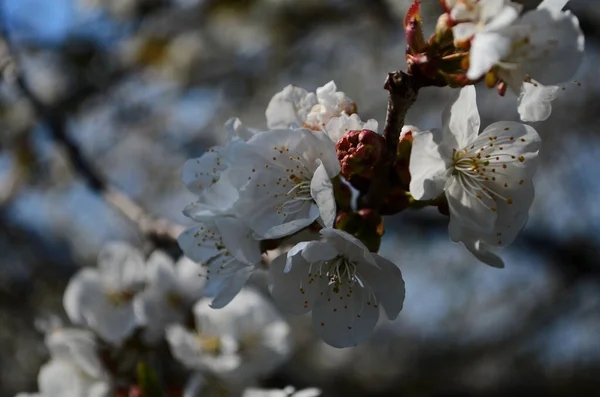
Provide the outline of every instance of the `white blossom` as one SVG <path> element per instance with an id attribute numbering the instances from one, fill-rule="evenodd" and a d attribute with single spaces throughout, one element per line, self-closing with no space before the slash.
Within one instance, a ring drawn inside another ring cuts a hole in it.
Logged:
<path id="1" fill-rule="evenodd" d="M 258 293 L 250 289 L 243 289 L 227 307 L 216 310 L 210 307 L 210 299 L 200 300 L 194 307 L 196 331 L 189 330 L 180 325 L 172 325 L 167 328 L 166 335 L 173 355 L 188 368 L 199 371 L 204 371 L 230 383 L 247 383 L 259 377 L 266 376 L 289 357 L 291 350 L 290 328 L 271 305 Z"/>
<path id="2" fill-rule="evenodd" d="M 174 266 L 172 259 L 165 253 L 161 251 L 154 251 L 146 263 L 147 280 L 146 287 L 136 301 L 136 314 L 144 326 L 143 336 L 146 342 L 151 343 L 159 342 L 164 337 L 164 327 L 172 323 L 179 323 L 183 321 L 186 311 L 192 307 L 193 303 L 203 296 L 204 279 L 201 275 L 201 266 L 183 256 Z"/>
<path id="3" fill-rule="evenodd" d="M 45 339 L 45 343 L 53 359 L 58 360 L 70 361 L 88 376 L 95 379 L 108 379 L 108 376 L 97 354 L 98 347 L 96 339 L 92 332 L 85 330 L 73 328 L 62 328 L 62 327 L 47 332 Z"/>
<path id="4" fill-rule="evenodd" d="M 109 397 L 111 394 L 110 386 L 105 381 L 96 379 L 83 372 L 76 364 L 69 360 L 53 359 L 41 366 L 38 376 L 38 386 L 41 396 L 46 397 Z"/>
<path id="5" fill-rule="evenodd" d="M 118 344 L 133 332 L 138 323 L 134 311 L 134 298 L 143 285 L 145 277 L 144 261 L 140 253 L 135 249 L 123 243 L 113 243 L 106 246 L 99 255 L 97 268 L 86 268 L 81 270 L 69 281 L 63 297 L 63 305 L 70 320 L 75 324 L 87 326 L 108 342 Z"/>
<path id="6" fill-rule="evenodd" d="M 204 199 L 190 205 L 184 211 L 186 215 L 200 222 L 212 219 L 215 215 L 233 214 L 251 228 L 260 239 L 271 239 L 290 235 L 308 226 L 318 220 L 326 226 L 332 225 L 335 217 L 335 203 L 331 179 L 340 173 L 340 168 L 334 144 L 323 132 L 304 129 L 277 129 L 259 132 L 246 142 L 232 145 L 228 169 L 222 173 L 219 181 L 205 191 Z"/>
<path id="7" fill-rule="evenodd" d="M 204 295 L 214 298 L 210 306 L 216 308 L 221 308 L 228 304 L 238 293 L 248 279 L 261 263 L 261 254 L 258 241 L 253 238 L 251 230 L 244 225 L 240 220 L 230 217 L 218 217 L 210 221 L 201 223 L 188 229 L 181 234 L 178 239 L 179 246 L 187 257 L 201 265 L 201 271 L 195 276 L 205 278 Z"/>
<path id="8" fill-rule="evenodd" d="M 520 4 L 514 3 L 508 0 L 464 0 L 451 3 L 450 16 L 453 21 L 459 22 L 452 29 L 455 43 L 458 45 L 462 42 L 467 41 L 477 34 L 483 34 L 501 29 L 510 25 L 518 18 L 522 8 Z"/>
<path id="9" fill-rule="evenodd" d="M 311 93 L 300 87 L 293 85 L 288 85 L 280 92 L 274 95 L 267 107 L 265 114 L 267 122 L 267 127 L 271 129 L 301 127 L 306 123 L 307 116 L 313 107 L 318 104 L 317 96 L 313 93 Z"/>
<path id="10" fill-rule="evenodd" d="M 365 129 L 377 132 L 378 128 L 377 120 L 371 119 L 366 122 L 362 121 L 357 114 L 348 115 L 344 113 L 340 116 L 332 119 L 325 125 L 325 130 L 329 137 L 335 142 L 342 138 L 347 132 L 355 130 L 363 130 Z"/>
<path id="11" fill-rule="evenodd" d="M 249 388 L 244 391 L 242 397 L 317 397 L 321 395 L 321 391 L 316 388 L 309 388 L 301 390 L 296 390 L 293 386 L 288 386 L 283 389 L 267 389 Z"/>
<path id="12" fill-rule="evenodd" d="M 356 113 L 356 104 L 342 92 L 338 91 L 335 82 L 331 81 L 322 87 L 317 88 L 316 95 L 318 102 L 307 115 L 305 124 L 308 128 L 315 129 L 323 128 L 333 117 L 338 117 L 344 113 L 348 115 Z"/>
<path id="13" fill-rule="evenodd" d="M 538 121 L 547 119 L 551 112 L 551 103 L 559 88 L 554 85 L 568 80 L 576 73 L 583 59 L 584 37 L 577 18 L 568 11 L 560 11 L 565 1 L 545 1 L 535 10 L 530 11 L 517 18 L 520 8 L 505 0 L 482 0 L 475 5 L 480 12 L 478 18 L 470 22 L 460 23 L 452 29 L 457 40 L 465 40 L 472 37 L 469 68 L 467 75 L 468 79 L 476 80 L 492 69 L 519 97 L 519 113 L 523 121 Z"/>
<path id="14" fill-rule="evenodd" d="M 347 131 L 367 129 L 377 131 L 378 126 L 377 121 L 372 119 L 364 122 L 358 117 L 356 104 L 345 93 L 338 91 L 335 83 L 331 81 L 322 87 L 317 88 L 316 93 L 310 93 L 300 87 L 289 85 L 273 97 L 266 110 L 267 125 L 270 129 L 283 128 L 295 128 L 302 127 L 314 130 L 322 130 L 336 143 Z"/>
<path id="15" fill-rule="evenodd" d="M 271 293 L 280 308 L 294 314 L 303 314 L 312 310 L 313 327 L 325 342 L 335 347 L 343 347 L 354 346 L 370 336 L 380 316 L 379 303 L 383 306 L 389 319 L 395 319 L 402 308 L 405 294 L 404 283 L 400 270 L 390 261 L 368 250 L 362 242 L 345 232 L 330 228 L 320 230 L 324 241 L 303 242 L 296 245 L 286 255 L 282 255 L 273 261 L 269 273 L 269 284 Z"/>
<path id="16" fill-rule="evenodd" d="M 431 200 L 445 193 L 450 209 L 449 233 L 453 241 L 462 243 L 481 261 L 496 267 L 504 267 L 503 261 L 493 252 L 493 247 L 503 247 L 511 243 L 526 223 L 534 195 L 532 177 L 536 167 L 540 138 L 536 131 L 530 126 L 514 122 L 498 122 L 488 126 L 479 136 L 480 118 L 477 110 L 474 86 L 469 86 L 462 89 L 444 111 L 442 118 L 443 129 L 422 132 L 414 135 L 409 168 L 411 175 L 410 192 L 416 200 Z"/>
<path id="17" fill-rule="evenodd" d="M 240 120 L 236 118 L 232 118 L 226 122 L 225 127 L 227 134 L 226 142 L 224 146 L 216 146 L 209 149 L 203 155 L 198 158 L 187 160 L 183 167 L 182 178 L 184 183 L 191 192 L 201 195 L 205 189 L 216 183 L 219 179 L 221 174 L 227 167 L 227 153 L 232 142 L 237 141 L 246 141 L 254 135 L 254 131 L 243 126 Z"/>
<path id="18" fill-rule="evenodd" d="M 43 397 L 107 397 L 111 395 L 111 387 L 108 380 L 109 379 L 97 355 L 97 345 L 93 334 L 89 331 L 70 328 L 59 328 L 48 331 L 45 341 L 51 356 L 50 361 L 41 366 L 38 376 L 38 383 L 39 393 L 28 395 Z M 29 394 L 22 393 L 18 395 L 24 397 Z"/>

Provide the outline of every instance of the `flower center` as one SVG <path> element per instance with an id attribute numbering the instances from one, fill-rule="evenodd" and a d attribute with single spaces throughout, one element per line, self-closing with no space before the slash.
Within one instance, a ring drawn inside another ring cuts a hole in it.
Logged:
<path id="1" fill-rule="evenodd" d="M 220 354 L 222 350 L 222 343 L 220 338 L 216 336 L 209 335 L 198 333 L 196 337 L 198 341 L 204 352 L 210 355 L 216 356 Z"/>
<path id="2" fill-rule="evenodd" d="M 127 289 L 119 291 L 120 290 L 107 291 L 105 294 L 109 302 L 115 306 L 119 306 L 124 305 L 130 302 L 133 298 L 135 294 L 134 290 Z"/>
<path id="3" fill-rule="evenodd" d="M 499 198 L 507 204 L 513 204 L 513 199 L 500 191 L 509 187 L 510 174 L 506 169 L 517 161 L 521 162 L 525 160 L 522 155 L 518 157 L 506 151 L 503 145 L 510 144 L 516 140 L 513 136 L 506 136 L 500 137 L 492 136 L 490 137 L 477 139 L 471 146 L 459 151 L 453 148 L 452 175 L 457 179 L 467 193 L 479 200 L 491 211 L 496 212 L 497 208 L 495 203 Z M 524 180 L 517 183 L 522 184 Z"/>
<path id="4" fill-rule="evenodd" d="M 328 285 L 332 286 L 335 293 L 339 293 L 341 286 L 348 284 L 351 293 L 352 285 L 357 282 L 362 286 L 362 283 L 357 274 L 357 268 L 356 264 L 345 257 L 340 255 L 339 255 L 331 260 L 315 262 L 313 265 L 312 263 L 309 272 L 309 283 L 313 282 L 315 278 L 320 278 L 325 276 L 328 282 Z M 312 267 L 314 266 L 318 266 L 318 270 L 313 274 Z"/>

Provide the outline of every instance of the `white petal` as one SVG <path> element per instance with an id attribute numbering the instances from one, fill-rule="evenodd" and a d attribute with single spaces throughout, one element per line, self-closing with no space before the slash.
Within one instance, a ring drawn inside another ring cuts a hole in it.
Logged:
<path id="1" fill-rule="evenodd" d="M 311 310 L 315 300 L 317 299 L 323 287 L 327 282 L 323 276 L 318 276 L 316 267 L 311 274 L 311 266 L 299 253 L 290 257 L 291 263 L 290 271 L 285 272 L 287 255 L 283 254 L 271 262 L 268 275 L 270 292 L 278 307 L 291 314 L 303 314 Z"/>
<path id="2" fill-rule="evenodd" d="M 163 252 L 158 250 L 154 250 L 148 259 L 146 264 L 147 284 L 147 288 L 151 288 L 156 289 L 161 292 L 165 292 L 176 288 L 176 276 L 173 261 L 170 256 Z"/>
<path id="3" fill-rule="evenodd" d="M 266 112 L 267 125 L 270 129 L 279 128 L 288 128 L 292 126 L 302 127 L 306 121 L 306 116 L 317 102 L 315 94 L 309 93 L 305 90 L 297 86 L 289 85 L 273 97 L 267 107 Z"/>
<path id="4" fill-rule="evenodd" d="M 356 346 L 370 336 L 379 318 L 380 312 L 377 303 L 364 288 L 360 287 L 357 283 L 352 286 L 345 283 L 336 288 L 330 286 L 326 291 L 325 295 L 318 299 L 312 311 L 313 326 L 321 338 L 329 345 L 339 348 Z"/>
<path id="5" fill-rule="evenodd" d="M 239 150 L 244 161 L 237 164 L 232 163 L 222 177 L 229 173 L 252 171 L 246 179 L 247 185 L 240 193 L 240 199 L 236 204 L 236 213 L 260 238 L 276 238 L 291 234 L 314 222 L 320 214 L 312 209 L 314 201 L 310 195 L 310 183 L 317 168 L 322 164 L 330 179 L 339 173 L 340 168 L 333 142 L 322 132 L 302 129 L 298 130 L 277 130 L 265 131 L 255 135 L 248 143 L 247 147 Z"/>
<path id="6" fill-rule="evenodd" d="M 540 83 L 533 81 L 523 83 L 522 90 L 519 99 L 518 111 L 522 121 L 527 122 L 545 121 L 550 115 L 552 110 L 552 105 L 551 103 L 555 98 L 560 88 L 557 86 L 545 86 Z"/>
<path id="7" fill-rule="evenodd" d="M 140 252 L 136 249 L 125 243 L 116 242 L 110 243 L 100 251 L 98 259 L 98 269 L 104 285 L 118 291 L 129 289 L 136 289 L 144 283 L 145 279 L 145 267 L 144 260 Z"/>
<path id="8" fill-rule="evenodd" d="M 179 290 L 179 283 L 175 271 L 172 259 L 163 252 L 156 250 L 151 255 L 147 262 L 148 283 L 145 289 L 134 301 L 134 308 L 140 323 L 144 325 L 144 338 L 146 342 L 152 344 L 157 342 L 162 339 L 164 332 L 164 327 L 169 324 L 177 322 L 183 319 L 186 301 L 182 291 Z"/>
<path id="9" fill-rule="evenodd" d="M 204 190 L 199 197 L 199 201 L 192 203 L 185 208 L 183 212 L 185 215 L 199 222 L 210 220 L 216 216 L 224 216 L 232 214 L 234 206 L 239 197 L 238 190 L 232 183 L 230 179 L 232 172 L 228 169 L 223 172 L 217 182 Z"/>
<path id="10" fill-rule="evenodd" d="M 360 275 L 364 277 L 365 281 L 373 291 L 378 300 L 384 308 L 389 319 L 394 320 L 402 309 L 405 296 L 405 284 L 400 269 L 392 262 L 376 254 L 373 254 L 379 268 L 368 266 L 361 266 L 359 270 Z"/>
<path id="11" fill-rule="evenodd" d="M 450 222 L 456 222 L 471 230 L 484 234 L 490 233 L 493 229 L 497 218 L 497 214 L 495 204 L 489 200 L 486 203 L 486 196 L 481 194 L 480 191 L 467 184 L 469 182 L 468 178 L 458 175 L 452 178 L 446 190 L 446 195 L 448 202 L 450 214 Z M 453 241 L 458 241 L 459 237 L 451 232 L 454 230 L 450 228 L 450 236 Z M 478 198 L 477 195 L 483 198 Z"/>
<path id="12" fill-rule="evenodd" d="M 220 285 L 219 292 L 214 297 L 210 306 L 215 309 L 219 309 L 224 307 L 231 302 L 231 301 L 239 292 L 253 273 L 255 268 L 253 267 L 244 267 L 239 270 L 229 277 L 223 279 Z"/>
<path id="13" fill-rule="evenodd" d="M 377 264 L 373 254 L 369 250 L 359 239 L 344 231 L 331 228 L 325 228 L 320 231 L 320 233 L 327 241 L 331 245 L 341 254 L 352 261 L 369 264 L 373 266 L 377 266 Z"/>
<path id="14" fill-rule="evenodd" d="M 301 253 L 302 257 L 309 263 L 314 263 L 320 261 L 326 261 L 335 258 L 338 254 L 337 248 L 331 244 L 325 241 L 314 241 L 305 243 L 302 248 Z M 290 250 L 288 254 L 288 258 L 292 258 L 295 254 Z M 300 243 L 293 248 L 303 245 Z"/>
<path id="15" fill-rule="evenodd" d="M 286 130 L 275 130 L 265 131 L 257 134 L 247 143 L 255 148 L 255 153 L 259 155 L 270 164 L 286 168 L 287 162 L 289 156 L 301 156 L 299 160 L 314 172 L 319 164 L 313 163 L 319 158 L 322 162 L 331 178 L 340 173 L 340 167 L 335 148 L 335 144 L 323 131 L 314 131 L 306 129 Z M 281 153 L 279 149 L 283 147 L 290 149 Z M 263 168 L 265 163 L 260 164 Z M 275 156 L 276 160 L 271 159 Z M 294 166 L 298 164 L 294 162 Z"/>
<path id="16" fill-rule="evenodd" d="M 534 173 L 537 167 L 537 157 L 541 144 L 541 138 L 535 129 L 528 125 L 516 122 L 508 122 L 507 121 L 493 123 L 484 130 L 478 140 L 487 141 L 491 136 L 495 137 L 495 150 L 489 154 L 490 166 L 497 164 L 507 164 L 507 169 L 497 176 L 496 185 L 502 185 L 507 182 L 523 179 L 530 179 Z M 493 182 L 488 180 L 487 185 Z"/>
<path id="17" fill-rule="evenodd" d="M 410 188 L 411 195 L 417 200 L 428 200 L 433 199 L 442 194 L 446 182 L 449 176 L 448 170 L 451 160 L 451 155 L 447 153 L 442 142 L 442 132 L 437 130 L 413 134 L 413 141 L 409 167 L 411 177 Z"/>
<path id="18" fill-rule="evenodd" d="M 76 364 L 84 372 L 90 376 L 98 379 L 106 375 L 103 367 L 97 355 L 97 351 L 98 347 L 94 336 L 90 331 L 71 328 L 62 328 L 53 331 L 47 335 L 45 341 L 52 358 L 57 359 L 70 360 Z"/>
<path id="19" fill-rule="evenodd" d="M 335 117 L 339 117 L 342 113 L 351 114 L 356 113 L 356 104 L 342 92 L 338 92 L 335 83 L 332 81 L 321 87 L 317 88 L 316 93 L 318 101 L 318 104 L 313 107 L 306 118 L 306 126 L 312 129 L 320 129 L 326 126 L 329 121 Z"/>
<path id="20" fill-rule="evenodd" d="M 344 112 L 341 116 L 332 118 L 325 126 L 325 130 L 327 134 L 333 142 L 336 142 L 344 136 L 348 132 L 354 130 L 361 130 L 366 129 L 377 132 L 378 124 L 376 120 L 371 119 L 364 123 L 356 113 L 349 115 Z"/>
<path id="21" fill-rule="evenodd" d="M 55 397 L 78 397 L 87 396 L 87 392 L 91 382 L 79 373 L 79 369 L 72 362 L 65 360 L 51 360 L 40 368 L 38 375 L 38 387 L 42 396 Z"/>
<path id="22" fill-rule="evenodd" d="M 582 63 L 584 50 L 584 37 L 577 18 L 569 12 L 552 11 L 547 9 L 529 11 L 522 17 L 520 24 L 527 29 L 519 34 L 528 38 L 528 43 L 516 49 L 516 54 L 525 72 L 543 84 L 548 85 L 557 84 L 571 79 Z"/>
<path id="23" fill-rule="evenodd" d="M 190 192 L 197 194 L 201 194 L 205 189 L 211 186 L 218 181 L 221 173 L 226 167 L 226 163 L 222 154 L 223 148 L 219 147 L 214 147 L 210 149 L 199 158 L 187 160 L 184 164 L 182 171 L 182 180 Z"/>
<path id="24" fill-rule="evenodd" d="M 63 296 L 63 304 L 65 311 L 71 322 L 75 324 L 85 324 L 85 312 L 89 303 L 90 297 L 102 296 L 102 288 L 99 274 L 97 270 L 85 268 L 81 270 L 70 279 Z"/>
<path id="25" fill-rule="evenodd" d="M 452 28 L 453 35 L 454 37 L 455 43 L 458 43 L 469 40 L 472 37 L 478 32 L 477 24 L 470 22 L 466 22 L 464 23 L 460 23 L 456 25 Z"/>
<path id="26" fill-rule="evenodd" d="M 321 163 L 315 172 L 311 181 L 311 194 L 318 208 L 321 221 L 325 227 L 333 227 L 336 215 L 336 206 L 333 187 L 333 184 L 323 164 Z"/>
<path id="27" fill-rule="evenodd" d="M 225 128 L 228 134 L 228 141 L 231 141 L 237 138 L 239 138 L 246 142 L 248 140 L 257 132 L 244 126 L 238 118 L 230 118 L 225 124 Z"/>
<path id="28" fill-rule="evenodd" d="M 174 357 L 188 368 L 195 369 L 203 369 L 203 363 L 200 357 L 202 353 L 196 336 L 181 325 L 175 324 L 174 325 L 168 326 L 165 331 L 166 339 L 169 344 L 170 349 Z"/>
<path id="29" fill-rule="evenodd" d="M 308 209 L 308 214 L 304 218 L 287 221 L 283 224 L 271 227 L 271 228 L 262 234 L 257 235 L 262 239 L 275 239 L 285 237 L 295 233 L 309 226 L 316 221 L 319 215 L 318 211 L 318 207 L 315 205 L 311 205 Z"/>
<path id="30" fill-rule="evenodd" d="M 79 324 L 85 324 L 97 333 L 101 338 L 110 343 L 117 344 L 132 333 L 137 325 L 137 319 L 134 312 L 133 301 L 128 297 L 123 297 L 119 303 L 112 303 L 107 296 L 110 291 L 105 291 L 100 284 L 98 273 L 91 269 L 83 269 L 70 280 L 63 298 L 64 308 L 72 322 Z M 118 294 L 123 291 L 114 291 Z"/>
<path id="31" fill-rule="evenodd" d="M 469 69 L 467 73 L 467 77 L 472 80 L 476 80 L 480 78 L 503 59 L 510 54 L 512 46 L 512 39 L 509 35 L 498 32 L 481 32 L 475 36 L 472 42 L 470 52 L 470 60 Z"/>
<path id="32" fill-rule="evenodd" d="M 504 263 L 502 259 L 491 250 L 488 246 L 475 236 L 467 236 L 465 235 L 461 237 L 460 241 L 477 259 L 486 264 L 492 267 L 499 268 L 504 268 Z"/>
<path id="33" fill-rule="evenodd" d="M 244 263 L 251 265 L 255 265 L 259 263 L 261 259 L 261 254 L 258 241 L 252 238 L 252 232 L 243 222 L 238 219 L 230 217 L 216 218 L 214 222 L 218 229 L 228 250 L 235 258 Z"/>
<path id="34" fill-rule="evenodd" d="M 203 291 L 205 280 L 206 279 L 200 276 L 202 272 L 200 265 L 184 256 L 182 256 L 178 261 L 176 265 L 176 272 L 180 289 L 185 297 L 190 301 L 194 301 L 203 296 Z"/>
<path id="35" fill-rule="evenodd" d="M 88 388 L 88 393 L 86 397 L 112 397 L 114 393 L 110 385 L 103 381 L 98 381 L 91 385 L 89 389 Z"/>
<path id="36" fill-rule="evenodd" d="M 317 388 L 309 388 L 301 390 L 300 390 L 293 394 L 293 397 L 317 397 L 321 395 L 321 390 Z"/>
<path id="37" fill-rule="evenodd" d="M 478 16 L 479 9 L 477 4 L 473 4 L 473 1 L 469 0 L 470 1 L 464 2 L 460 1 L 451 8 L 450 17 L 455 21 L 466 21 L 477 20 Z"/>
<path id="38" fill-rule="evenodd" d="M 477 107 L 475 86 L 466 86 L 458 91 L 445 108 L 442 114 L 443 136 L 444 142 L 452 143 L 450 133 L 454 137 L 456 144 L 449 149 L 457 149 L 465 147 L 477 137 L 480 126 L 480 118 Z"/>
<path id="39" fill-rule="evenodd" d="M 482 3 L 486 3 L 482 11 L 481 20 L 486 21 L 484 29 L 486 31 L 495 31 L 507 27 L 517 20 L 522 9 L 522 5 L 504 0 L 483 0 Z"/>

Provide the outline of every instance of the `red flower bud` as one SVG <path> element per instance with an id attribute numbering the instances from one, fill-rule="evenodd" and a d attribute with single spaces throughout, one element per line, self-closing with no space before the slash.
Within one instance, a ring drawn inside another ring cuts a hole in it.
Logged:
<path id="1" fill-rule="evenodd" d="M 424 51 L 426 44 L 423 33 L 422 26 L 422 20 L 420 14 L 420 0 L 415 0 L 407 12 L 404 19 L 404 27 L 406 40 L 408 47 L 407 53 L 416 54 Z"/>
<path id="2" fill-rule="evenodd" d="M 367 178 L 371 177 L 375 166 L 381 159 L 385 149 L 385 140 L 381 135 L 369 130 L 351 130 L 336 143 L 336 149 L 342 169 L 341 174 L 348 180 L 356 175 Z"/>

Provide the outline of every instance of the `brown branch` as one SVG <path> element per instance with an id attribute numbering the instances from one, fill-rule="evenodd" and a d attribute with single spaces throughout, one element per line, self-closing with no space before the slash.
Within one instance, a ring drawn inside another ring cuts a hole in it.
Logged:
<path id="1" fill-rule="evenodd" d="M 23 93 L 30 101 L 39 117 L 47 126 L 52 137 L 56 143 L 63 147 L 69 160 L 73 167 L 91 189 L 99 195 L 121 214 L 133 223 L 140 232 L 158 246 L 172 249 L 177 246 L 177 237 L 184 228 L 179 225 L 174 224 L 165 219 L 156 217 L 149 213 L 125 194 L 111 186 L 107 179 L 96 170 L 67 132 L 66 116 L 63 112 L 53 110 L 43 103 L 32 91 L 22 75 L 18 74 L 16 78 L 16 83 Z"/>
<path id="2" fill-rule="evenodd" d="M 387 112 L 383 135 L 386 141 L 386 146 L 385 159 L 379 163 L 375 170 L 375 176 L 366 195 L 360 198 L 360 206 L 364 208 L 371 208 L 376 209 L 380 208 L 390 189 L 390 173 L 397 159 L 397 152 L 398 144 L 405 117 L 409 109 L 416 101 L 418 95 L 418 91 L 421 85 L 416 77 L 405 73 L 401 71 L 389 73 L 385 82 L 384 87 L 389 93 Z"/>

